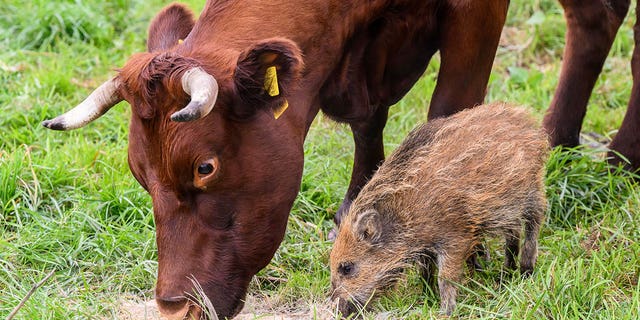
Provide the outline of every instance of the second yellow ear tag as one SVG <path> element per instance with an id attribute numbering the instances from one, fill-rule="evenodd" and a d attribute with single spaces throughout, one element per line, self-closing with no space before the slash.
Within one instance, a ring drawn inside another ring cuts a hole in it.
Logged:
<path id="1" fill-rule="evenodd" d="M 279 89 L 277 76 L 276 67 L 275 66 L 271 66 L 266 69 L 266 70 L 264 82 L 264 88 L 268 93 L 271 97 L 278 96 L 279 94 Z"/>
<path id="2" fill-rule="evenodd" d="M 287 100 L 285 99 L 282 105 L 276 109 L 273 110 L 273 114 L 275 119 L 278 119 L 284 112 L 288 107 L 289 105 Z"/>

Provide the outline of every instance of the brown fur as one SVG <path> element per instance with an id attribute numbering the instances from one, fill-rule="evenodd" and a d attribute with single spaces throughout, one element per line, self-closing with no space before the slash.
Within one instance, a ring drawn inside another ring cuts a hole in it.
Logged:
<path id="1" fill-rule="evenodd" d="M 523 222 L 525 227 L 523 248 L 521 252 L 520 268 L 522 273 L 531 273 L 536 260 L 538 232 L 546 206 L 543 177 L 546 158 L 548 151 L 547 138 L 524 109 L 495 103 L 468 109 L 448 118 L 432 120 L 412 132 L 369 181 L 354 202 L 341 226 L 331 254 L 330 261 L 333 295 L 340 300 L 339 306 L 343 313 L 349 313 L 392 285 L 401 271 L 413 262 L 428 262 L 432 257 L 438 268 L 438 284 L 440 289 L 442 313 L 451 314 L 455 305 L 456 287 L 452 284 L 460 281 L 465 261 L 486 235 L 505 236 L 507 242 L 505 267 L 514 269 Z M 432 268 L 428 263 L 423 268 Z"/>
<path id="2" fill-rule="evenodd" d="M 154 36 L 149 38 L 147 42 L 147 50 L 150 52 L 167 50 L 177 45 L 179 40 L 186 38 L 195 25 L 195 20 L 192 12 L 182 5 L 176 3 L 166 6 L 160 13 L 158 13 L 151 23 L 149 29 L 155 33 L 162 36 Z"/>

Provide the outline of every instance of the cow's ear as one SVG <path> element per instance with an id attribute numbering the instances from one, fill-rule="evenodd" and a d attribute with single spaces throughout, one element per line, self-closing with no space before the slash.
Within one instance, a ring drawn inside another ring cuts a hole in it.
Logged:
<path id="1" fill-rule="evenodd" d="M 147 49 L 150 52 L 164 51 L 169 49 L 176 45 L 190 33 L 195 23 L 193 13 L 185 6 L 181 4 L 175 3 L 164 8 L 153 20 L 150 26 L 148 34 Z"/>
<path id="2" fill-rule="evenodd" d="M 235 86 L 243 104 L 252 110 L 267 108 L 272 112 L 277 119 L 288 107 L 287 94 L 294 89 L 303 67 L 301 52 L 297 45 L 290 40 L 282 38 L 273 38 L 256 43 L 240 54 L 234 76 Z"/>

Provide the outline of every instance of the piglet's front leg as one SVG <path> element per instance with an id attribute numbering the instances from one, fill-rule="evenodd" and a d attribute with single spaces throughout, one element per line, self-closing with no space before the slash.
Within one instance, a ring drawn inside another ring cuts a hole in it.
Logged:
<path id="1" fill-rule="evenodd" d="M 465 255 L 460 252 L 448 252 L 438 255 L 438 284 L 441 301 L 440 308 L 440 313 L 447 315 L 451 315 L 455 308 L 456 304 L 457 290 L 456 285 L 460 282 L 463 272 L 465 264 Z"/>

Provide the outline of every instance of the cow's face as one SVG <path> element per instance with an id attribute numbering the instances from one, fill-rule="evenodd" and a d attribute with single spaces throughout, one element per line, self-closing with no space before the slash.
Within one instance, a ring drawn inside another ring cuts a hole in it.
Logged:
<path id="1" fill-rule="evenodd" d="M 178 54 L 146 54 L 135 56 L 120 73 L 124 89 L 121 93 L 133 108 L 129 140 L 129 162 L 132 173 L 152 197 L 156 226 L 159 264 L 156 298 L 161 311 L 182 317 L 189 304 L 184 297 L 193 294 L 193 279 L 201 285 L 220 317 L 230 317 L 240 311 L 245 292 L 253 275 L 268 263 L 282 240 L 289 211 L 299 188 L 303 161 L 302 140 L 284 118 L 274 119 L 279 105 L 287 102 L 283 96 L 284 88 L 296 74 L 300 62 L 291 56 L 297 50 L 292 43 L 281 40 L 271 40 L 251 47 L 237 57 L 232 73 L 226 75 L 223 68 L 211 70 L 196 60 L 184 59 Z M 184 79 L 193 64 L 215 77 L 219 91 L 213 110 L 203 117 L 201 113 L 194 121 L 181 122 L 172 120 L 194 100 L 180 88 L 184 81 L 173 83 L 175 79 Z M 263 86 L 270 66 L 278 75 L 278 95 L 272 97 Z M 146 60 L 141 73 L 139 59 Z M 149 80 L 139 84 L 140 75 Z M 161 75 L 147 74 L 160 69 Z"/>
<path id="2" fill-rule="evenodd" d="M 157 236 L 159 266 L 156 293 L 158 304 L 164 313 L 184 312 L 186 293 L 193 293 L 190 278 L 197 279 L 220 316 L 232 316 L 242 307 L 241 301 L 252 276 L 269 262 L 282 239 L 289 210 L 298 190 L 302 166 L 302 146 L 294 139 L 286 126 L 278 128 L 280 121 L 265 113 L 258 114 L 249 122 L 236 122 L 225 119 L 225 114 L 214 110 L 206 118 L 192 122 L 178 123 L 169 120 L 170 113 L 159 114 L 151 122 L 133 115 L 130 129 L 129 160 L 131 172 L 152 197 Z"/>
<path id="3" fill-rule="evenodd" d="M 98 117 L 120 100 L 127 100 L 132 108 L 128 151 L 130 169 L 137 180 L 152 197 L 158 249 L 158 272 L 156 299 L 161 312 L 170 317 L 183 318 L 188 312 L 196 316 L 201 310 L 188 300 L 198 301 L 196 288 L 199 284 L 220 318 L 231 317 L 240 311 L 251 277 L 269 262 L 283 238 L 288 214 L 299 188 L 302 171 L 303 154 L 302 149 L 304 128 L 294 127 L 286 111 L 288 92 L 297 80 L 302 68 L 300 51 L 294 43 L 285 39 L 270 39 L 253 44 L 240 52 L 217 52 L 213 49 L 199 48 L 187 39 L 180 45 L 178 41 L 186 36 L 191 26 L 167 26 L 167 20 L 183 21 L 184 8 L 174 6 L 164 10 L 152 24 L 147 53 L 134 55 L 124 66 L 117 77 L 103 85 L 78 107 L 55 119 L 47 121 L 43 125 L 53 129 L 70 129 L 80 127 Z"/>

